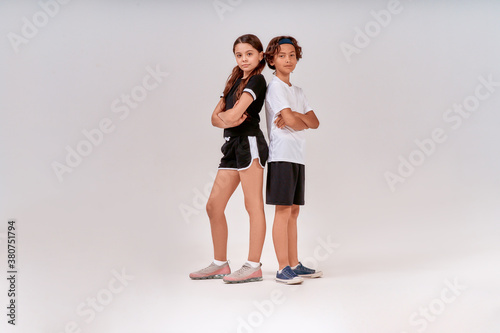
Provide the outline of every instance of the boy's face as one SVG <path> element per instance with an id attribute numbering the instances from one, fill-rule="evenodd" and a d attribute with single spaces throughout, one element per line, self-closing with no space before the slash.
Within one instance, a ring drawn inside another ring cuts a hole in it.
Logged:
<path id="1" fill-rule="evenodd" d="M 276 70 L 282 74 L 288 75 L 295 69 L 297 62 L 296 54 L 294 45 L 289 44 L 282 44 L 278 53 L 274 57 L 272 65 L 276 66 Z"/>
<path id="2" fill-rule="evenodd" d="M 234 52 L 237 63 L 240 68 L 244 73 L 244 77 L 248 76 L 258 65 L 263 58 L 263 52 L 258 52 L 251 44 L 245 43 L 240 43 L 235 46 L 235 52 Z"/>

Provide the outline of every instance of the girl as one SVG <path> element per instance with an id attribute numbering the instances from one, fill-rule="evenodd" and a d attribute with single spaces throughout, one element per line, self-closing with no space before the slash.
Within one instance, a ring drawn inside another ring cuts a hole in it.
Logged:
<path id="1" fill-rule="evenodd" d="M 266 88 L 266 81 L 261 73 L 265 66 L 262 42 L 254 35 L 248 34 L 238 37 L 233 45 L 233 51 L 237 63 L 227 81 L 223 94 L 212 115 L 212 125 L 224 129 L 224 137 L 226 141 L 221 149 L 223 154 L 209 199 L 206 206 L 207 213 L 210 220 L 214 251 L 214 261 L 207 267 L 190 274 L 190 279 L 206 279 L 223 278 L 223 282 L 230 283 L 257 281 L 262 281 L 262 275 L 260 259 L 266 232 L 263 198 L 263 169 L 268 157 L 268 147 L 259 125 L 260 118 L 259 113 L 264 103 Z M 228 201 L 240 182 L 244 194 L 245 206 L 250 218 L 250 240 L 248 260 L 242 268 L 232 273 L 226 258 L 228 230 L 224 211 Z"/>

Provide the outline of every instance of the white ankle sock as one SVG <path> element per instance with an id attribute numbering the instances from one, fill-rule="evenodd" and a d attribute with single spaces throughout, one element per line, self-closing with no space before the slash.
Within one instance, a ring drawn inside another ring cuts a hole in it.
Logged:
<path id="1" fill-rule="evenodd" d="M 296 269 L 299 265 L 300 264 L 295 265 L 297 266 L 291 267 L 292 269 Z"/>
<path id="2" fill-rule="evenodd" d="M 222 261 L 216 260 L 214 259 L 213 261 L 216 265 L 221 266 L 227 263 L 227 261 Z"/>
<path id="3" fill-rule="evenodd" d="M 256 262 L 248 261 L 245 262 L 248 263 L 252 268 L 256 268 L 260 267 L 260 263 Z"/>

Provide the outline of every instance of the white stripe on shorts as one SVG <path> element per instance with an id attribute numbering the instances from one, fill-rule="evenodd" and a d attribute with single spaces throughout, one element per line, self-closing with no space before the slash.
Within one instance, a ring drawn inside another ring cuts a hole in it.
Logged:
<path id="1" fill-rule="evenodd" d="M 231 168 L 218 168 L 218 170 L 235 170 L 240 171 L 248 169 L 252 164 L 254 159 L 258 159 L 259 163 L 259 165 L 263 168 L 265 167 L 263 166 L 260 160 L 260 156 L 258 150 L 257 142 L 255 136 L 248 136 L 250 152 L 251 154 L 251 160 L 250 164 L 246 167 L 241 169 Z M 225 141 L 229 141 L 230 137 L 225 137 Z"/>
<path id="2" fill-rule="evenodd" d="M 257 158 L 259 158 L 258 148 L 257 146 L 256 137 L 254 136 L 248 136 L 249 143 L 250 147 L 252 161 Z"/>
<path id="3" fill-rule="evenodd" d="M 261 163 L 259 154 L 258 149 L 256 138 L 255 136 L 248 136 L 249 144 L 251 155 L 251 161 L 249 165 L 245 168 L 239 169 L 237 170 L 240 171 L 248 169 L 252 164 L 255 159 L 258 159 L 259 164 L 263 169 L 264 167 Z"/>

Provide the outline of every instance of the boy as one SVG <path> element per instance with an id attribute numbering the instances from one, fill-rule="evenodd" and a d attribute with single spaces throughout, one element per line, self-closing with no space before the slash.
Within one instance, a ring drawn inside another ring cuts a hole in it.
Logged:
<path id="1" fill-rule="evenodd" d="M 306 267 L 299 263 L 297 249 L 297 219 L 301 205 L 304 205 L 305 165 L 304 151 L 305 145 L 305 135 L 304 130 L 309 128 L 314 129 L 318 128 L 319 122 L 314 112 L 309 106 L 301 88 L 290 84 L 290 73 L 295 69 L 297 62 L 302 57 L 302 50 L 295 39 L 289 36 L 280 36 L 272 39 L 267 48 L 265 54 L 268 66 L 275 71 L 275 76 L 268 86 L 265 102 L 269 140 L 269 153 L 266 198 L 266 204 L 276 205 L 273 229 L 273 241 L 279 265 L 279 270 L 276 275 L 276 281 L 288 284 L 295 284 L 304 282 L 302 277 L 320 277 L 322 273 Z"/>

